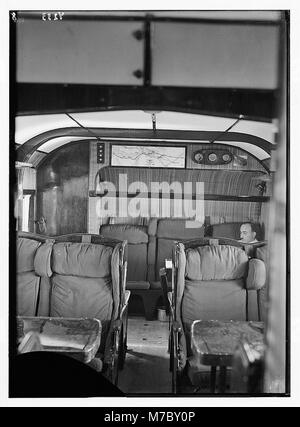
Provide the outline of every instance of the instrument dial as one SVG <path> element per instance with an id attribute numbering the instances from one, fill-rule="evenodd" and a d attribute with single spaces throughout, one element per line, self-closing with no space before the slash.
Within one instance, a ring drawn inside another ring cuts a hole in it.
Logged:
<path id="1" fill-rule="evenodd" d="M 209 161 L 212 162 L 216 162 L 218 158 L 216 153 L 210 153 L 208 156 Z"/>
<path id="2" fill-rule="evenodd" d="M 204 158 L 204 157 L 203 153 L 199 152 L 196 152 L 194 155 L 194 160 L 196 163 L 200 163 L 203 162 Z"/>
<path id="3" fill-rule="evenodd" d="M 226 154 L 223 154 L 222 158 L 225 163 L 229 163 L 231 161 L 231 157 L 230 155 L 225 153 Z"/>

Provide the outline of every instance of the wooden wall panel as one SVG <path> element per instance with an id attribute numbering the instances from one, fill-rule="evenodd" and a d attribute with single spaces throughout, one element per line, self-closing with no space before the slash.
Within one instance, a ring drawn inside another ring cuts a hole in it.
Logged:
<path id="1" fill-rule="evenodd" d="M 37 182 L 38 191 L 37 196 L 37 214 L 38 218 L 42 216 L 46 219 L 47 230 L 46 233 L 50 235 L 71 233 L 78 232 L 87 232 L 88 194 L 89 149 L 89 144 L 84 143 L 72 143 L 50 154 L 38 169 Z"/>
<path id="2" fill-rule="evenodd" d="M 227 196 L 259 196 L 259 192 L 256 186 L 260 177 L 265 170 L 261 164 L 251 155 L 236 147 L 230 147 L 230 151 L 236 156 L 247 155 L 247 165 L 235 164 L 231 163 L 227 165 L 214 166 L 198 165 L 192 161 L 192 153 L 197 150 L 208 148 L 228 148 L 222 144 L 197 144 L 187 145 L 187 158 L 186 165 L 189 170 L 177 169 L 126 168 L 110 167 L 110 146 L 112 142 L 105 142 L 105 160 L 103 164 L 97 164 L 97 141 L 90 141 L 89 191 L 91 196 L 95 188 L 94 181 L 98 171 L 102 180 L 118 183 L 118 175 L 125 172 L 128 177 L 128 183 L 139 180 L 148 184 L 152 181 L 160 182 L 165 181 L 169 182 L 200 181 L 205 183 L 205 194 Z M 269 203 L 261 203 L 257 201 L 246 201 L 215 200 L 206 200 L 204 205 L 205 215 L 210 217 L 211 223 L 251 220 L 255 222 L 265 222 Z M 100 197 L 89 197 L 88 231 L 92 233 L 98 233 L 100 225 L 108 220 L 99 217 Z M 265 196 L 271 196 L 271 185 L 267 182 Z M 126 142 L 127 146 L 138 142 Z"/>

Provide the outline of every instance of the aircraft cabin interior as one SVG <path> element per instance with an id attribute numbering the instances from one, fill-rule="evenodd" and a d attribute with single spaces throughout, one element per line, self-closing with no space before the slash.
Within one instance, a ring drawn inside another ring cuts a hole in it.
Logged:
<path id="1" fill-rule="evenodd" d="M 254 396 L 289 395 L 289 339 L 288 316 L 289 301 L 288 252 L 288 46 L 289 14 L 285 11 L 17 11 L 11 21 L 11 111 L 11 150 L 12 232 L 10 255 L 14 272 L 10 285 L 10 392 L 12 397 L 109 396 L 116 392 L 121 396 Z M 99 386 L 106 380 L 106 390 Z"/>

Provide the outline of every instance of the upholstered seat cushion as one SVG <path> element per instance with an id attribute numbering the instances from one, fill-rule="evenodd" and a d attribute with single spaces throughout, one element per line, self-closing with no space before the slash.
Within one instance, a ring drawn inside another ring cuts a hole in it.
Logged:
<path id="1" fill-rule="evenodd" d="M 155 278 L 157 282 L 159 279 L 159 270 L 165 266 L 165 259 L 171 259 L 174 245 L 174 241 L 181 240 L 189 240 L 199 238 L 204 236 L 204 228 L 201 223 L 187 219 L 162 219 L 158 221 L 157 234 L 157 249 L 156 270 L 156 274 Z"/>
<path id="2" fill-rule="evenodd" d="M 128 252 L 127 259 L 128 259 L 127 280 L 130 281 L 147 281 L 147 270 L 148 272 L 147 263 L 147 243 L 142 243 L 140 244 L 128 244 L 127 248 Z"/>
<path id="3" fill-rule="evenodd" d="M 189 240 L 198 238 L 204 236 L 204 229 L 203 224 L 193 220 L 189 219 L 181 219 L 173 218 L 171 219 L 162 219 L 158 221 L 157 232 L 157 237 L 162 238 L 184 240 Z"/>
<path id="4" fill-rule="evenodd" d="M 38 298 L 40 282 L 40 278 L 32 272 L 27 272 L 18 274 L 17 287 L 17 314 L 21 316 L 36 316 Z"/>
<path id="5" fill-rule="evenodd" d="M 113 224 L 100 227 L 100 234 L 105 237 L 113 238 L 122 241 L 127 240 L 128 244 L 127 249 L 127 258 L 128 262 L 127 277 L 128 281 L 147 281 L 148 264 L 147 266 L 148 258 L 148 238 L 147 227 L 127 224 Z"/>
<path id="6" fill-rule="evenodd" d="M 110 225 L 121 224 L 125 225 L 127 224 L 141 226 L 148 226 L 149 222 L 150 219 L 146 217 L 110 217 L 108 221 L 109 226 Z"/>
<path id="7" fill-rule="evenodd" d="M 147 281 L 128 281 L 127 280 L 126 289 L 130 290 L 143 289 L 149 289 L 150 287 L 150 283 Z"/>
<path id="8" fill-rule="evenodd" d="M 187 343 L 188 355 L 190 355 L 190 331 L 192 323 L 195 319 L 208 320 L 246 320 L 247 316 L 246 297 L 246 291 L 243 279 L 238 280 L 202 281 L 193 281 L 185 280 L 185 287 L 182 302 L 182 317 Z"/>
<path id="9" fill-rule="evenodd" d="M 245 252 L 240 248 L 227 245 L 208 245 L 186 250 L 186 270 L 185 274 L 187 279 L 192 280 L 230 280 L 239 279 L 245 277 L 247 273 L 248 262 L 248 258 Z"/>
<path id="10" fill-rule="evenodd" d="M 258 290 L 263 288 L 266 282 L 266 269 L 265 264 L 262 260 L 253 258 L 249 260 L 249 264 L 248 273 L 247 277 L 246 282 L 247 289 Z"/>
<path id="11" fill-rule="evenodd" d="M 43 244 L 37 240 L 18 237 L 17 242 L 17 287 L 16 291 L 17 297 L 17 314 L 23 316 L 34 316 L 36 315 L 40 281 L 40 277 L 35 273 L 34 262 L 35 256 L 39 247 Z"/>
<path id="12" fill-rule="evenodd" d="M 83 317 L 96 318 L 101 321 L 102 326 L 100 351 L 104 351 L 108 330 L 112 317 L 114 306 L 111 271 L 113 247 L 88 243 L 73 243 L 65 242 L 63 243 L 55 243 L 53 247 L 52 262 L 53 275 L 51 279 L 52 284 L 52 288 L 50 304 L 50 316 L 59 317 Z"/>
<path id="13" fill-rule="evenodd" d="M 150 284 L 151 289 L 162 289 L 162 286 L 160 281 L 151 281 Z M 169 284 L 169 290 L 171 290 L 171 286 L 170 285 L 172 284 Z"/>
<path id="14" fill-rule="evenodd" d="M 110 275 L 111 259 L 113 248 L 108 246 L 85 243 L 73 243 L 65 242 L 63 243 L 57 243 L 53 246 L 52 259 L 52 269 L 54 273 L 62 275 L 69 275 L 85 277 L 94 277 L 103 278 Z"/>
<path id="15" fill-rule="evenodd" d="M 111 288 L 111 282 L 110 278 L 85 278 L 67 275 L 59 275 L 55 274 L 52 278 L 51 314 L 51 316 L 66 317 L 86 317 L 97 318 L 102 320 L 111 318 L 113 303 Z"/>
<path id="16" fill-rule="evenodd" d="M 112 286 L 110 278 L 97 278 L 79 277 L 68 275 L 62 275 L 54 274 L 52 277 L 52 287 L 50 309 L 50 316 L 56 317 L 77 318 L 84 317 L 100 319 L 102 325 L 101 332 L 100 352 L 104 351 L 109 328 L 111 321 L 113 309 L 113 303 Z"/>
<path id="17" fill-rule="evenodd" d="M 148 243 L 148 239 L 147 226 L 143 226 L 128 224 L 112 224 L 106 225 L 101 226 L 100 230 L 100 234 L 103 236 L 122 241 L 127 240 L 128 244 Z"/>
<path id="18" fill-rule="evenodd" d="M 246 291 L 243 279 L 238 280 L 200 281 L 192 281 L 186 280 L 182 304 L 182 317 L 185 322 L 189 323 L 196 319 L 207 320 L 246 320 Z M 212 302 L 213 295 L 213 304 Z"/>
<path id="19" fill-rule="evenodd" d="M 22 238 L 17 238 L 17 272 L 20 273 L 31 271 L 34 271 L 34 259 L 38 248 L 42 243 L 38 241 L 32 239 Z"/>
<path id="20" fill-rule="evenodd" d="M 259 302 L 260 310 L 260 316 L 261 320 L 265 321 L 267 320 L 268 300 L 268 280 L 269 271 L 268 273 L 269 258 L 268 245 L 263 245 L 265 246 L 258 247 L 256 250 L 255 257 L 261 260 L 265 263 L 266 273 L 266 284 L 258 293 Z"/>

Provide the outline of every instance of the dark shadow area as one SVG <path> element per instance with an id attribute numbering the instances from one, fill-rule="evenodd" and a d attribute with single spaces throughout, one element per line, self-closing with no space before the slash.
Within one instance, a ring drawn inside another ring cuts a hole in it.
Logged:
<path id="1" fill-rule="evenodd" d="M 127 349 L 127 354 L 135 357 L 138 359 L 138 363 L 149 362 L 150 362 L 153 364 L 157 364 L 157 366 L 161 366 L 161 364 L 165 362 L 166 359 L 163 357 L 159 356 L 155 356 L 151 354 L 147 354 L 142 352 L 139 352 L 131 349 Z"/>
<path id="2" fill-rule="evenodd" d="M 90 367 L 70 357 L 50 352 L 29 352 L 17 356 L 11 362 L 10 397 L 58 397 L 87 397 L 110 396 L 124 396 L 124 393 L 115 386 L 102 375 Z"/>
<path id="3" fill-rule="evenodd" d="M 128 312 L 129 315 L 134 316 L 144 316 L 145 314 L 143 302 L 142 298 L 140 295 L 136 295 L 132 294 L 130 297 Z"/>

